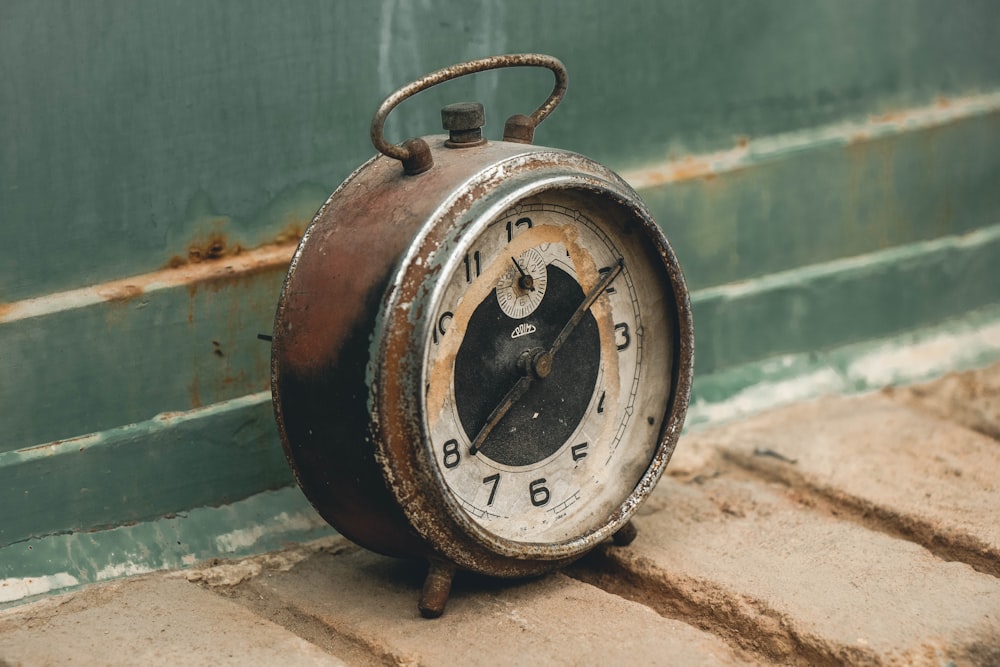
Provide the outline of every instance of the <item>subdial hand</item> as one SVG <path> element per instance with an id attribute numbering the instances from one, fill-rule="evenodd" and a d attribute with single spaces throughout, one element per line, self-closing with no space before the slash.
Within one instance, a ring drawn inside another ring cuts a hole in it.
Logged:
<path id="1" fill-rule="evenodd" d="M 484 425 L 471 443 L 469 453 L 473 456 L 480 451 L 487 437 L 513 406 L 527 391 L 535 379 L 543 379 L 551 373 L 553 357 L 562 346 L 596 300 L 621 272 L 624 266 L 624 260 L 620 258 L 617 263 L 587 294 L 582 302 L 573 313 L 548 350 L 540 349 L 526 350 L 521 356 L 519 364 L 524 374 L 507 393 L 492 412 Z"/>
<path id="2" fill-rule="evenodd" d="M 534 279 L 530 274 L 526 273 L 514 257 L 511 257 L 512 261 L 520 274 L 520 277 L 518 281 L 518 285 L 522 290 L 529 291 L 534 291 Z"/>

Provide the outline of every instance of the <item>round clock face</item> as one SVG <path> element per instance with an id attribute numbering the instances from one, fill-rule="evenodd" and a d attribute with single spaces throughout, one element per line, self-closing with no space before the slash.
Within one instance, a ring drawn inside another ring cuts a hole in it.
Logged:
<path id="1" fill-rule="evenodd" d="M 659 447 L 669 404 L 675 344 L 674 298 L 658 249 L 630 212 L 587 191 L 555 190 L 525 199 L 478 230 L 448 266 L 433 298 L 432 327 L 425 352 L 425 405 L 430 453 L 445 488 L 464 517 L 494 537 L 520 544 L 560 544 L 603 528 L 640 483 Z"/>

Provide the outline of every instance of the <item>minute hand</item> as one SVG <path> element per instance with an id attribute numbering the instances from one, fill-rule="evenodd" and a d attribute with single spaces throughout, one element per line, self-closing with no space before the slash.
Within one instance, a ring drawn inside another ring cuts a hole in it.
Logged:
<path id="1" fill-rule="evenodd" d="M 609 286 L 614 279 L 620 274 L 624 266 L 624 259 L 619 259 L 607 274 L 588 292 L 583 301 L 573 313 L 550 347 L 547 353 L 550 358 L 555 355 L 558 350 L 562 346 L 596 300 Z"/>
<path id="2" fill-rule="evenodd" d="M 573 313 L 548 350 L 539 350 L 529 357 L 524 368 L 525 373 L 507 393 L 491 414 L 472 442 L 470 448 L 470 454 L 475 455 L 481 448 L 487 437 L 512 407 L 527 391 L 534 380 L 546 377 L 551 371 L 552 358 L 600 295 L 622 271 L 625 261 L 620 258 L 616 265 L 588 292 L 583 301 Z"/>

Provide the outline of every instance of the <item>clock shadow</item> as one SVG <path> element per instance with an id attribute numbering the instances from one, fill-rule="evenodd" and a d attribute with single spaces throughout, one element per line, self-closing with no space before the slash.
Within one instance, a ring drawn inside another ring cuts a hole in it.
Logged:
<path id="1" fill-rule="evenodd" d="M 379 560 L 364 564 L 361 569 L 376 579 L 401 587 L 412 588 L 417 594 L 421 589 L 429 569 L 429 564 L 425 560 L 406 558 L 397 558 L 389 556 L 378 556 Z M 452 581 L 451 595 L 481 592 L 500 592 L 545 577 L 545 574 L 510 578 L 487 575 L 458 569 Z"/>

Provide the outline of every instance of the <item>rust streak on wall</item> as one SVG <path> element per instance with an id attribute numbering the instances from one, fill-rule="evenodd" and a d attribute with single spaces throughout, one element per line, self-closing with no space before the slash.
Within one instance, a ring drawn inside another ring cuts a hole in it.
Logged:
<path id="1" fill-rule="evenodd" d="M 150 273 L 125 278 L 96 285 L 0 305 L 0 324 L 44 315 L 103 302 L 126 301 L 148 292 L 184 286 L 196 291 L 199 286 L 213 286 L 217 288 L 236 280 L 246 279 L 265 272 L 286 270 L 296 247 L 296 241 L 264 245 L 255 249 L 199 262 L 164 268 Z"/>
<path id="2" fill-rule="evenodd" d="M 711 178 L 717 175 L 739 170 L 782 157 L 795 151 L 827 145 L 850 145 L 913 132 L 930 130 L 971 118 L 1000 112 L 1000 92 L 953 98 L 937 97 L 924 106 L 905 109 L 889 109 L 860 120 L 853 120 L 786 133 L 755 138 L 738 137 L 734 147 L 713 152 L 676 158 L 670 157 L 663 161 L 621 172 L 622 177 L 638 190 L 665 186 L 672 183 Z"/>

